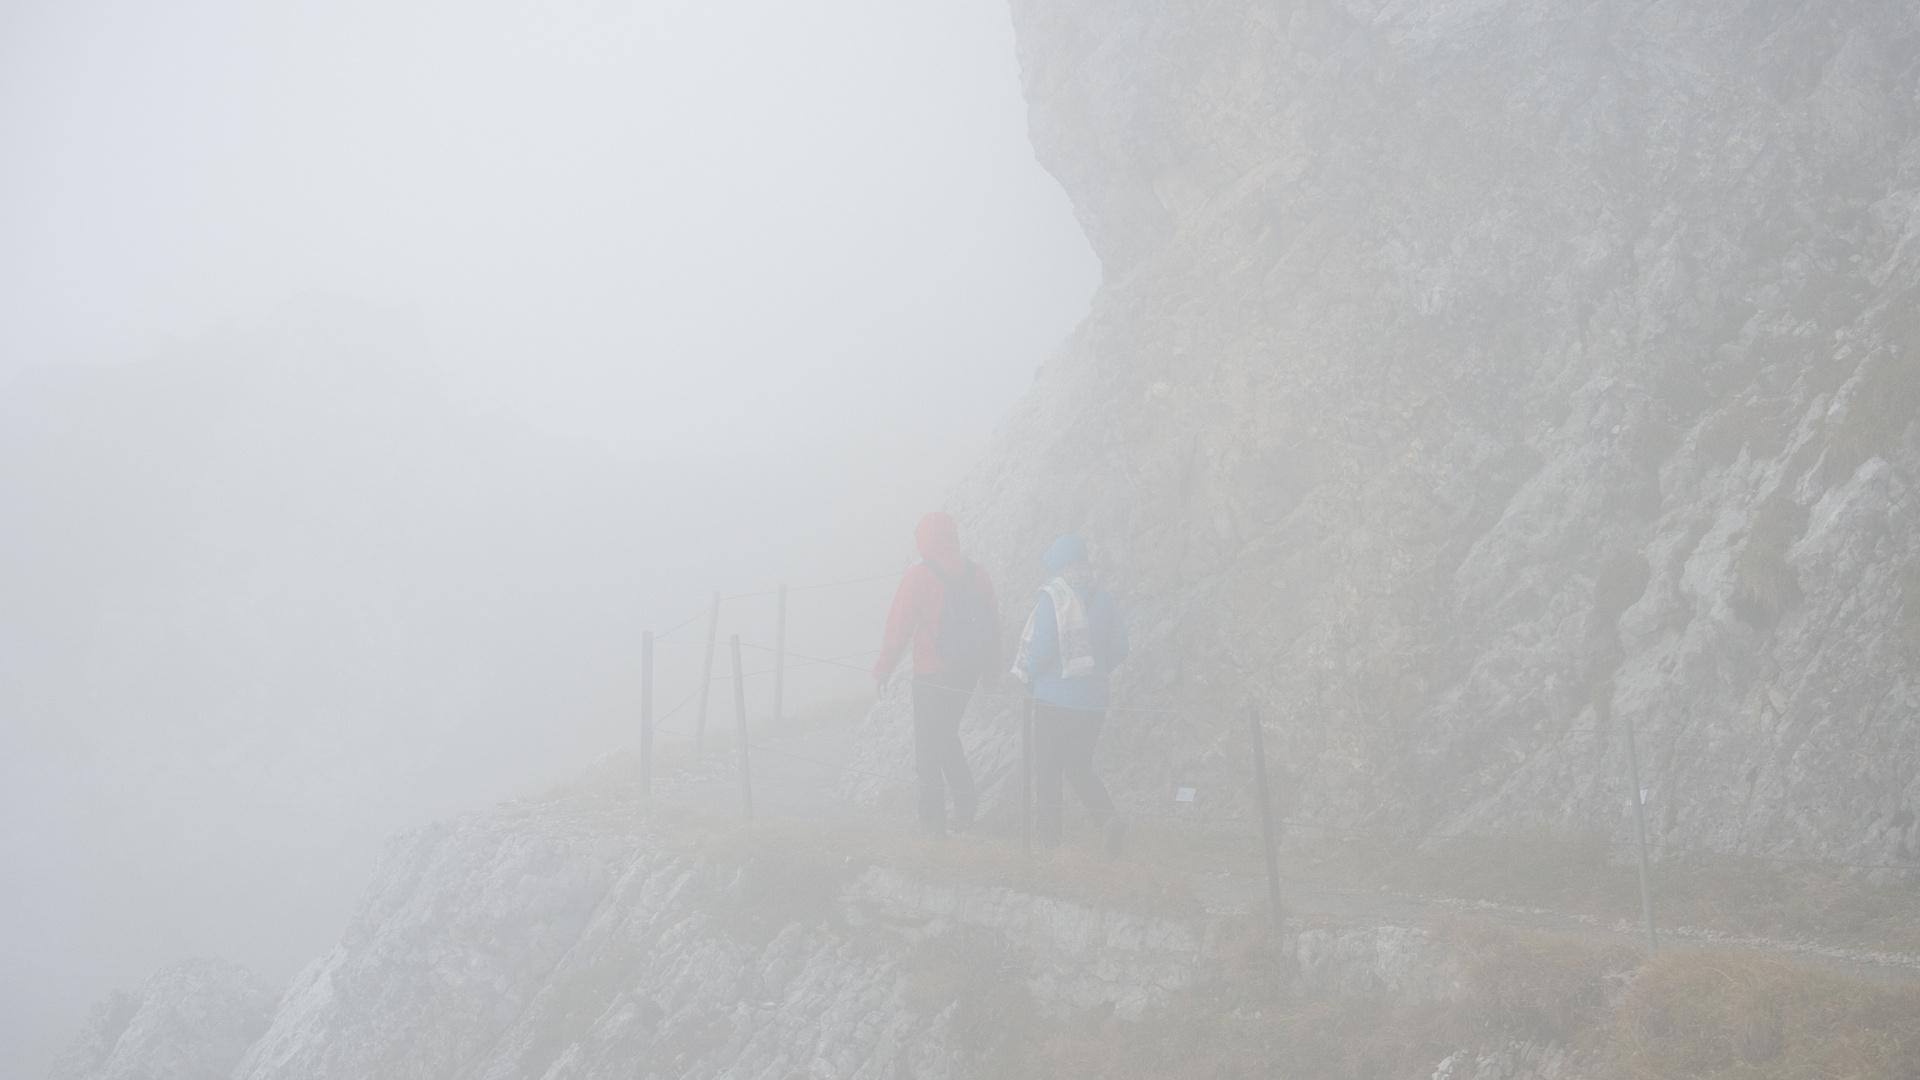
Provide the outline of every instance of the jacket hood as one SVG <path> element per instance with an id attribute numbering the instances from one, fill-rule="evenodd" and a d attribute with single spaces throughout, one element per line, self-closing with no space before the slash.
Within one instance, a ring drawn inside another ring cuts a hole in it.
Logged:
<path id="1" fill-rule="evenodd" d="M 1043 564 L 1049 573 L 1059 573 L 1068 567 L 1084 562 L 1087 557 L 1087 548 L 1083 539 L 1077 534 L 1067 534 L 1058 538 L 1048 549 L 1043 556 Z"/>
<path id="2" fill-rule="evenodd" d="M 957 571 L 965 562 L 960 550 L 956 523 L 948 513 L 936 511 L 925 515 L 916 527 L 915 538 L 918 551 L 923 558 L 941 563 L 944 568 Z"/>

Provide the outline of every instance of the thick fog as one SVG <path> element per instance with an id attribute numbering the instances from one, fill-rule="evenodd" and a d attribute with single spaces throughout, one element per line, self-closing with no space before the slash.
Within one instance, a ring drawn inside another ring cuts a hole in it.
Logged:
<path id="1" fill-rule="evenodd" d="M 0 13 L 0 867 L 0 1075 L 37 1078 L 95 1001 L 181 955 L 222 955 L 281 981 L 335 938 L 384 838 L 396 830 L 547 784 L 634 740 L 640 631 L 664 631 L 703 610 L 709 596 L 890 574 L 913 558 L 911 527 L 971 462 L 1040 363 L 1083 314 L 1099 270 L 1058 186 L 1034 163 L 1003 5 L 729 1 L 705 4 L 7 4 Z M 793 638 L 832 657 L 874 648 L 890 580 L 792 598 Z M 869 689 L 856 671 L 817 664 L 789 678 L 793 706 Z M 771 600 L 728 601 L 720 630 L 769 637 Z M 692 652 L 661 648 L 662 708 L 693 686 Z"/>

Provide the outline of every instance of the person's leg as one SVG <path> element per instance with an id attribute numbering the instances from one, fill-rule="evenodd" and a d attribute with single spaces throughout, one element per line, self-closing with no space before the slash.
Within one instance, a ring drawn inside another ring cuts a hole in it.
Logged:
<path id="1" fill-rule="evenodd" d="M 1108 791 L 1093 770 L 1092 763 L 1105 715 L 1099 710 L 1064 710 L 1070 715 L 1062 725 L 1069 731 L 1065 741 L 1063 765 L 1066 778 L 1070 781 L 1083 804 L 1099 824 L 1103 824 L 1116 813 Z"/>
<path id="2" fill-rule="evenodd" d="M 1049 848 L 1057 846 L 1061 839 L 1063 810 L 1063 772 L 1066 758 L 1067 734 L 1071 711 L 1035 701 L 1033 723 L 1034 778 L 1037 834 L 1042 845 Z"/>
<path id="3" fill-rule="evenodd" d="M 1118 815 L 1107 790 L 1093 770 L 1092 762 L 1104 720 L 1103 712 L 1077 709 L 1072 722 L 1072 735 L 1066 752 L 1065 771 L 1085 807 L 1090 811 L 1103 835 L 1105 852 L 1109 858 L 1117 858 L 1121 853 L 1127 826 L 1126 820 Z"/>
<path id="4" fill-rule="evenodd" d="M 971 685 L 978 680 L 939 680 L 946 696 L 938 730 L 932 733 L 936 741 L 936 752 L 947 788 L 951 793 L 953 805 L 953 820 L 957 827 L 965 828 L 973 822 L 977 801 L 975 784 L 959 734 L 959 729 L 971 697 Z"/>
<path id="5" fill-rule="evenodd" d="M 947 705 L 940 689 L 924 678 L 916 677 L 913 683 L 913 705 L 917 780 L 919 785 L 918 818 L 923 827 L 943 831 L 945 824 L 945 791 L 938 733 L 943 721 L 943 706 Z"/>

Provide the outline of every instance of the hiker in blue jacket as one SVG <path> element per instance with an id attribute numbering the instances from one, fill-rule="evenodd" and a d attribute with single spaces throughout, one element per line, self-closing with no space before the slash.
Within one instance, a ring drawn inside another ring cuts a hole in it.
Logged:
<path id="1" fill-rule="evenodd" d="M 1091 765 L 1108 705 L 1108 674 L 1126 658 L 1129 649 L 1125 627 L 1114 597 L 1098 585 L 1088 561 L 1087 545 L 1076 533 L 1058 538 L 1042 558 L 1049 576 L 1023 632 L 1013 674 L 1030 685 L 1034 701 L 1033 729 L 1037 820 L 1040 841 L 1050 849 L 1058 845 L 1062 834 L 1063 780 L 1069 782 L 1103 831 L 1108 857 L 1119 855 L 1127 826 Z"/>

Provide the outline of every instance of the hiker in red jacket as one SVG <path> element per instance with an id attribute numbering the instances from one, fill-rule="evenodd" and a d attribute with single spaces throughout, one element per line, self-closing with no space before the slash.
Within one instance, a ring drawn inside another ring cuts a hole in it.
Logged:
<path id="1" fill-rule="evenodd" d="M 976 789 L 957 730 L 974 689 L 988 672 L 999 670 L 998 606 L 988 573 L 961 555 L 955 522 L 947 513 L 933 512 L 922 518 L 915 532 L 917 548 L 924 561 L 908 569 L 895 594 L 873 676 L 881 692 L 911 642 L 913 669 L 913 705 L 921 828 L 937 836 L 946 833 L 946 793 L 951 790 L 956 828 L 970 826 L 976 807 Z"/>

